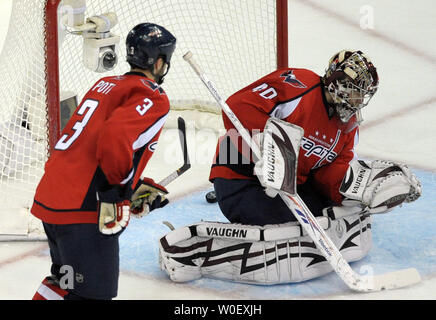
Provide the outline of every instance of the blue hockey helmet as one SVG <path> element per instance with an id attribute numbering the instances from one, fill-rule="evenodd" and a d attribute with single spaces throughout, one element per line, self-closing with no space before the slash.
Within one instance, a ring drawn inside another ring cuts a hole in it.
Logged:
<path id="1" fill-rule="evenodd" d="M 134 27 L 129 33 L 126 40 L 127 62 L 133 67 L 151 71 L 152 73 L 157 79 L 157 83 L 162 83 L 165 75 L 167 74 L 170 67 L 170 63 L 176 44 L 176 38 L 165 28 L 156 24 L 150 23 L 141 23 Z M 153 66 L 160 57 L 163 59 L 167 66 L 163 75 L 158 75 L 153 74 L 153 70 Z"/>

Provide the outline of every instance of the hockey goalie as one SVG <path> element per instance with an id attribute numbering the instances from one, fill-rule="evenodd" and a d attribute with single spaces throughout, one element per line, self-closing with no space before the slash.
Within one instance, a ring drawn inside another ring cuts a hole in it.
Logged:
<path id="1" fill-rule="evenodd" d="M 276 70 L 235 93 L 226 102 L 246 129 L 250 131 L 253 141 L 260 147 L 261 157 L 254 156 L 227 116 L 222 114 L 227 133 L 219 139 L 210 174 L 219 206 L 228 223 L 208 222 L 204 221 L 173 230 L 159 240 L 161 267 L 173 281 L 182 282 L 206 277 L 247 283 L 264 284 L 292 283 L 316 278 L 332 271 L 332 267 L 318 249 L 277 193 L 282 192 L 299 195 L 348 263 L 360 260 L 368 254 L 372 245 L 371 228 L 373 214 L 388 213 L 401 204 L 413 202 L 420 197 L 422 190 L 420 182 L 406 165 L 392 161 L 359 159 L 355 151 L 359 135 L 359 125 L 362 120 L 361 109 L 366 106 L 377 90 L 379 82 L 377 71 L 369 57 L 360 51 L 341 50 L 331 58 L 325 73 L 322 77 L 309 70 L 290 68 Z"/>

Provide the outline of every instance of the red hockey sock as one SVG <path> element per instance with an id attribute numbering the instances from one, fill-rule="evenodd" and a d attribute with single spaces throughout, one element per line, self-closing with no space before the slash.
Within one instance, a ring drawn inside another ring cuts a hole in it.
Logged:
<path id="1" fill-rule="evenodd" d="M 68 293 L 69 292 L 65 290 L 60 288 L 57 282 L 55 281 L 50 277 L 46 277 L 42 282 L 42 283 L 33 297 L 32 300 L 64 300 L 64 298 Z"/>

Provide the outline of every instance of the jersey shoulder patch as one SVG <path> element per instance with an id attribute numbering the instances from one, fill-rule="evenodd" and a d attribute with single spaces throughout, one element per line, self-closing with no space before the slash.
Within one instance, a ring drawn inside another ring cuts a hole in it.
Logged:
<path id="1" fill-rule="evenodd" d="M 155 92 L 160 94 L 161 95 L 166 95 L 166 94 L 162 87 L 155 82 L 149 79 L 145 78 L 141 78 L 140 81 L 143 85 Z"/>
<path id="2" fill-rule="evenodd" d="M 280 77 L 284 79 L 282 80 L 293 87 L 302 89 L 307 88 L 307 87 L 308 86 L 298 79 L 294 73 L 294 70 L 288 70 L 290 71 L 286 71 L 280 74 Z"/>
<path id="3" fill-rule="evenodd" d="M 139 89 L 144 88 L 151 89 L 152 92 L 161 95 L 167 95 L 162 87 L 152 80 L 142 76 L 141 77 L 135 76 L 134 77 L 127 75 L 120 75 L 116 76 L 108 77 L 101 79 L 103 80 L 116 82 L 118 87 L 138 87 Z"/>
<path id="4" fill-rule="evenodd" d="M 280 80 L 288 85 L 298 89 L 304 89 L 309 88 L 315 85 L 320 82 L 320 76 L 312 71 L 307 69 L 302 69 L 292 68 L 290 69 L 283 69 L 278 71 L 278 76 Z"/>

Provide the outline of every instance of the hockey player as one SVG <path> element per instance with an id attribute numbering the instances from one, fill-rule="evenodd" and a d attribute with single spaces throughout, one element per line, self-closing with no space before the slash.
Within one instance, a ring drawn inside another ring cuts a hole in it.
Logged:
<path id="1" fill-rule="evenodd" d="M 162 26 L 150 23 L 142 23 L 132 29 L 126 38 L 127 59 L 132 69 L 124 75 L 105 77 L 97 81 L 86 94 L 62 133 L 45 166 L 45 172 L 37 188 L 31 212 L 42 221 L 48 239 L 52 264 L 50 277 L 45 278 L 33 299 L 111 299 L 117 295 L 119 271 L 119 237 L 129 222 L 130 214 L 140 217 L 169 203 L 164 196 L 167 191 L 151 179 L 140 177 L 156 147 L 158 139 L 169 112 L 169 100 L 164 90 L 160 87 L 170 67 L 170 61 L 176 45 L 176 38 Z M 130 201 L 141 199 L 143 204 L 130 210 Z"/>
<path id="2" fill-rule="evenodd" d="M 265 154 L 267 146 L 264 142 L 265 134 L 271 129 L 269 119 L 278 119 L 274 124 L 280 128 L 282 142 L 301 141 L 294 155 L 275 152 L 268 163 L 254 157 L 227 116 L 223 113 L 223 120 L 227 133 L 219 140 L 215 158 L 210 175 L 221 211 L 231 223 L 223 224 L 202 222 L 191 226 L 186 231 L 174 230 L 169 237 L 163 237 L 160 242 L 161 265 L 174 281 L 192 280 L 202 276 L 265 284 L 302 281 L 316 277 L 331 271 L 331 267 L 304 233 L 293 215 L 268 181 L 271 177 L 282 176 L 282 180 L 291 179 L 292 170 L 283 175 L 279 164 L 295 161 L 297 192 L 339 249 L 347 261 L 355 261 L 365 257 L 371 246 L 371 214 L 386 212 L 403 203 L 416 200 L 421 195 L 421 186 L 415 175 L 403 164 L 380 160 L 364 161 L 358 159 L 355 149 L 358 139 L 362 108 L 366 106 L 377 90 L 379 81 L 377 71 L 370 58 L 360 51 L 343 50 L 335 54 L 330 60 L 325 74 L 321 77 L 310 70 L 291 68 L 277 70 L 231 95 L 226 102 Z M 287 123 L 305 133 L 299 136 L 298 130 L 288 130 Z"/>

